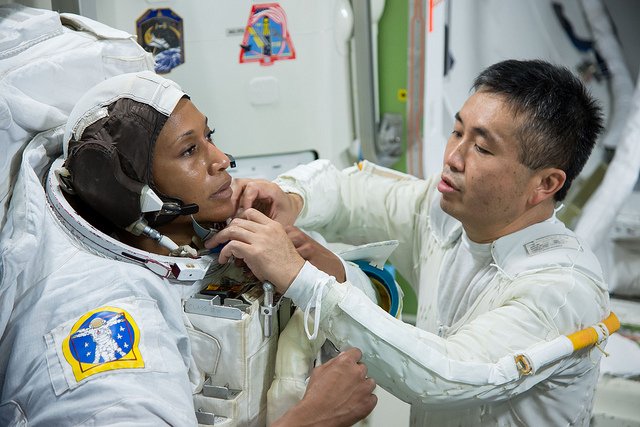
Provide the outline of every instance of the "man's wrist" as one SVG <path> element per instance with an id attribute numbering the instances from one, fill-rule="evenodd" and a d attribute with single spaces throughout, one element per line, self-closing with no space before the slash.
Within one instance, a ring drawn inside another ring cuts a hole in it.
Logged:
<path id="1" fill-rule="evenodd" d="M 288 290 L 295 280 L 299 275 L 306 262 L 302 257 L 297 257 L 300 259 L 294 260 L 289 266 L 286 266 L 290 268 L 283 270 L 282 279 L 280 283 L 274 283 L 274 284 L 280 293 L 283 294 Z"/>
<path id="2" fill-rule="evenodd" d="M 302 210 L 304 206 L 304 201 L 302 197 L 298 194 L 296 193 L 287 193 L 288 198 L 290 202 L 294 212 L 295 212 L 296 216 L 299 215 Z"/>
<path id="3" fill-rule="evenodd" d="M 306 261 L 291 284 L 283 295 L 289 298 L 299 307 L 304 310 L 310 304 L 312 304 L 311 300 L 314 294 L 312 284 L 320 280 L 325 280 L 330 276 L 313 265 L 310 262 Z"/>

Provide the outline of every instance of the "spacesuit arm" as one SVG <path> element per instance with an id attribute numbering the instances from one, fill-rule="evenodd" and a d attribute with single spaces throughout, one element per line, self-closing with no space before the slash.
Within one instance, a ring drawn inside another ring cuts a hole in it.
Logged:
<path id="1" fill-rule="evenodd" d="M 399 246 L 389 259 L 411 284 L 419 282 L 413 266 L 418 265 L 419 250 L 427 222 L 431 198 L 435 191 L 433 181 L 420 180 L 408 175 L 374 165 L 365 161 L 360 166 L 339 171 L 327 160 L 320 160 L 300 166 L 279 176 L 275 182 L 286 192 L 300 195 L 305 203 L 296 223 L 297 226 L 318 231 L 329 241 L 338 241 L 355 245 L 376 241 L 399 240 Z"/>
<path id="2" fill-rule="evenodd" d="M 441 408 L 445 405 L 464 405 L 472 402 L 505 400 L 525 391 L 556 372 L 564 361 L 544 366 L 527 376 L 521 376 L 514 362 L 515 355 L 530 352 L 559 336 L 559 327 L 570 329 L 575 319 L 585 314 L 583 310 L 592 295 L 585 291 L 583 298 L 577 298 L 570 286 L 546 286 L 529 293 L 526 289 L 535 288 L 534 279 L 511 283 L 515 289 L 502 305 L 470 321 L 456 332 L 445 339 L 397 320 L 373 304 L 358 290 L 347 284 L 339 285 L 306 263 L 286 294 L 303 309 L 314 306 L 321 311 L 319 322 L 321 331 L 340 349 L 356 347 L 361 349 L 371 377 L 379 384 L 404 401 Z M 566 308 L 568 297 L 576 302 L 570 308 Z M 542 300 L 544 309 L 540 309 L 537 300 Z M 318 305 L 317 292 L 323 294 Z"/>

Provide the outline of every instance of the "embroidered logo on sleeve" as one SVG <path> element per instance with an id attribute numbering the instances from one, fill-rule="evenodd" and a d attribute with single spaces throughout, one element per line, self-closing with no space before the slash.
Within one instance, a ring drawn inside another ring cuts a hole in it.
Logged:
<path id="1" fill-rule="evenodd" d="M 83 315 L 73 326 L 69 334 L 64 340 L 62 346 L 64 357 L 71 367 L 77 382 L 96 373 L 120 369 L 143 368 L 144 364 L 139 348 L 140 332 L 133 318 L 123 309 L 108 306 L 93 310 Z"/>

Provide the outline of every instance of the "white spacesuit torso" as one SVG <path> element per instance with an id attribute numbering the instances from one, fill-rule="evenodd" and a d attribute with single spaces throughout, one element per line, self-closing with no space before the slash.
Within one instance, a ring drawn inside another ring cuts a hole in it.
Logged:
<path id="1" fill-rule="evenodd" d="M 185 259 L 157 256 L 139 251 L 137 262 L 114 261 L 114 247 L 107 244 L 108 236 L 99 237 L 96 229 L 88 229 L 97 236 L 91 241 L 78 238 L 82 219 L 74 226 L 70 224 L 69 205 L 65 204 L 59 189 L 50 188 L 48 200 L 39 178 L 44 176 L 56 144 L 51 142 L 43 150 L 35 140 L 26 150 L 9 213 L 10 220 L 5 230 L 6 242 L 3 253 L 3 286 L 14 279 L 15 304 L 0 346 L 0 380 L 3 384 L 0 420 L 18 424 L 28 422 L 33 425 L 76 425 L 88 421 L 101 425 L 125 421 L 156 426 L 159 419 L 171 425 L 265 425 L 266 391 L 272 379 L 278 322 L 274 316 L 274 333 L 265 336 L 263 315 L 259 315 L 263 292 L 261 286 L 245 289 L 236 299 L 218 307 L 199 292 L 210 283 L 220 283 L 222 276 L 229 276 L 235 283 L 246 277 L 243 272 L 224 273 L 209 256 L 212 267 L 204 279 L 179 281 L 171 277 L 161 277 L 143 265 L 152 262 L 157 271 L 160 264 L 185 263 Z M 53 187 L 58 185 L 51 172 L 47 182 Z M 121 245 L 122 252 L 136 253 L 134 249 Z"/>
<path id="2" fill-rule="evenodd" d="M 129 34 L 76 15 L 64 14 L 64 26 L 56 12 L 4 5 L 1 32 L 6 35 L 0 48 L 1 65 L 0 130 L 8 150 L 2 158 L 0 273 L 0 425 L 79 425 L 83 424 L 190 425 L 265 425 L 266 391 L 271 381 L 278 330 L 277 311 L 272 320 L 273 333 L 265 337 L 261 286 L 242 290 L 237 299 L 231 298 L 223 306 L 211 295 L 197 295 L 207 284 L 220 282 L 222 275 L 211 255 L 195 259 L 164 257 L 130 248 L 103 234 L 77 216 L 60 191 L 53 175 L 47 176 L 53 161 L 61 155 L 63 134 L 68 115 L 79 97 L 95 84 L 114 75 L 153 68 L 153 60 Z M 229 275 L 234 282 L 247 277 L 241 271 Z"/>

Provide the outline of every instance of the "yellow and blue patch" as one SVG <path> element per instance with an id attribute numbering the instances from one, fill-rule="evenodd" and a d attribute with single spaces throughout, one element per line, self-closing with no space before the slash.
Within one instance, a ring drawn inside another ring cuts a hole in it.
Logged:
<path id="1" fill-rule="evenodd" d="M 261 66 L 269 66 L 278 60 L 293 60 L 296 56 L 295 51 L 288 28 L 286 14 L 283 8 L 277 3 L 253 4 L 242 40 L 239 63 L 259 62 Z"/>
<path id="2" fill-rule="evenodd" d="M 140 332 L 136 323 L 130 314 L 121 308 L 105 306 L 90 311 L 83 315 L 73 326 L 68 336 L 63 340 L 62 349 L 65 358 L 71 367 L 76 381 L 81 380 L 97 373 L 121 369 L 144 368 L 144 361 L 139 350 Z"/>

